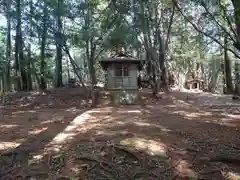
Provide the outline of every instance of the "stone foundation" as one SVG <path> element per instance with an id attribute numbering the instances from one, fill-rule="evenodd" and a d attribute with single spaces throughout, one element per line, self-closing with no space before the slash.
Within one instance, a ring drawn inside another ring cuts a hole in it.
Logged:
<path id="1" fill-rule="evenodd" d="M 130 90 L 124 91 L 126 90 L 123 90 L 119 91 L 112 91 L 112 99 L 114 104 L 129 105 L 137 104 L 138 102 L 138 91 L 136 90 Z"/>

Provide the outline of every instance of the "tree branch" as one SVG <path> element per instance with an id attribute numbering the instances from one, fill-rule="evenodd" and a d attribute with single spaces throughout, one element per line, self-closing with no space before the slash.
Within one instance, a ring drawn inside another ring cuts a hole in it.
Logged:
<path id="1" fill-rule="evenodd" d="M 171 29 L 173 22 L 174 15 L 175 13 L 176 6 L 177 5 L 173 4 L 172 13 L 170 19 L 169 26 L 167 32 L 167 36 L 166 40 L 165 44 L 166 42 L 165 47 L 165 51 L 169 50 L 168 49 L 169 42 Z"/>
<path id="2" fill-rule="evenodd" d="M 214 37 L 213 37 L 207 33 L 199 29 L 196 24 L 195 24 L 183 13 L 176 0 L 172 0 L 173 2 L 174 3 L 175 3 L 177 9 L 187 22 L 188 22 L 192 25 L 194 29 L 200 33 L 201 33 L 207 37 L 211 39 L 223 48 L 224 48 L 224 45 L 218 40 Z M 234 54 L 237 58 L 240 58 L 240 55 L 238 54 L 233 50 L 229 48 L 227 48 L 228 50 L 229 51 Z"/>
<path id="3" fill-rule="evenodd" d="M 226 10 L 227 12 L 226 8 L 227 7 L 225 7 L 221 4 L 221 0 L 219 0 L 219 4 L 221 9 L 223 10 L 224 14 L 223 18 L 226 18 L 228 24 L 231 30 L 234 34 L 235 38 L 237 39 L 238 36 L 237 35 L 236 31 L 235 31 L 231 22 L 231 21 L 227 15 Z"/>
<path id="4" fill-rule="evenodd" d="M 201 4 L 207 14 L 211 15 L 210 16 L 213 20 L 223 31 L 223 32 L 229 36 L 233 42 L 236 42 L 233 36 L 228 32 L 226 28 L 219 23 L 214 16 L 208 9 L 205 3 L 203 2 L 205 1 L 201 1 Z M 235 32 L 234 30 L 233 33 Z"/>

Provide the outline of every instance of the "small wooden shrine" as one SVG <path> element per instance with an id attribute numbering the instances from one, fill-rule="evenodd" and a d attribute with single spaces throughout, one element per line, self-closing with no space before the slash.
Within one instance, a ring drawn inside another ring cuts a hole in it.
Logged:
<path id="1" fill-rule="evenodd" d="M 141 60 L 125 54 L 124 53 L 120 53 L 120 54 L 105 59 L 99 60 L 99 62 L 104 70 L 105 70 L 106 76 L 106 89 L 111 92 L 112 97 L 114 104 L 136 104 L 138 99 L 138 80 L 137 82 L 138 76 L 138 72 L 141 68 Z"/>
<path id="2" fill-rule="evenodd" d="M 203 89 L 204 85 L 204 82 L 202 80 L 198 79 L 193 79 L 185 82 L 185 88 L 188 89 L 199 89 L 199 90 Z"/>

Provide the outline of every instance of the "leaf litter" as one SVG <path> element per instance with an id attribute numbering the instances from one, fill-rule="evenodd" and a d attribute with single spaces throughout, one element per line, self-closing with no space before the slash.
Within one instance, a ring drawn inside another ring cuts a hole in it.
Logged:
<path id="1" fill-rule="evenodd" d="M 210 100 L 214 104 L 210 97 L 204 97 L 194 94 L 187 94 L 192 97 L 186 99 L 186 94 L 181 94 L 181 92 L 172 93 L 166 98 L 158 99 L 144 104 L 141 108 L 151 113 L 145 113 L 138 118 L 146 124 L 152 124 L 148 127 L 133 127 L 133 122 L 126 122 L 123 130 L 119 125 L 119 131 L 127 130 L 138 137 L 145 137 L 149 139 L 148 144 L 153 143 L 154 147 L 159 145 L 155 141 L 163 141 L 167 146 L 166 154 L 161 156 L 147 153 L 133 146 L 120 143 L 125 139 L 124 134 L 119 137 L 107 137 L 99 142 L 92 142 L 91 138 L 98 135 L 94 131 L 75 139 L 69 148 L 66 141 L 66 149 L 57 153 L 47 153 L 39 161 L 32 163 L 28 163 L 31 158 L 42 151 L 47 142 L 52 140 L 58 129 L 62 129 L 75 118 L 77 113 L 84 111 L 88 108 L 83 102 L 82 94 L 76 89 L 72 90 L 59 90 L 48 93 L 44 95 L 19 94 L 8 96 L 8 102 L 3 109 L 4 116 L 1 125 L 9 124 L 10 129 L 7 131 L 3 129 L 0 132 L 3 135 L 1 141 L 12 142 L 19 142 L 19 146 L 10 150 L 5 149 L 1 150 L 0 163 L 0 179 L 8 180 L 13 179 L 40 179 L 76 179 L 80 180 L 103 179 L 129 180 L 134 179 L 138 180 L 149 179 L 196 179 L 220 179 L 234 172 L 239 172 L 240 162 L 240 155 L 239 128 L 239 122 L 236 122 L 235 127 L 226 126 L 222 127 L 213 119 L 218 118 L 223 118 L 218 113 L 233 113 L 233 107 L 216 106 L 212 105 L 208 110 L 211 116 L 202 116 L 195 118 L 196 122 L 192 120 L 187 120 L 183 113 L 174 115 L 174 111 L 179 110 L 188 113 L 192 113 L 197 111 L 202 112 L 207 111 L 202 106 L 204 98 Z M 51 131 L 43 131 L 35 135 L 30 144 L 19 140 L 24 138 L 28 141 L 30 129 L 38 128 L 42 127 L 45 122 Z M 184 175 L 181 166 L 184 166 L 184 161 L 189 163 L 186 167 L 193 169 L 197 175 Z M 190 98 L 194 103 L 190 106 L 179 105 L 182 100 L 186 100 L 185 104 L 188 103 Z M 51 119 L 53 116 L 64 117 L 47 124 L 47 120 Z M 172 97 L 179 99 L 177 107 L 173 106 Z M 131 116 L 121 118 L 117 113 L 117 118 L 124 122 Z M 167 127 L 170 130 L 162 132 L 163 128 L 159 126 Z M 109 118 L 105 118 L 102 123 L 104 124 Z M 14 123 L 18 128 L 10 127 Z M 73 108 L 75 111 L 65 111 Z M 13 115 L 17 110 L 19 114 Z M 163 105 L 164 103 L 164 109 L 160 110 Z M 109 115 L 115 116 L 114 112 Z M 235 110 L 239 107 L 234 106 Z M 41 134 L 41 138 L 37 135 Z"/>

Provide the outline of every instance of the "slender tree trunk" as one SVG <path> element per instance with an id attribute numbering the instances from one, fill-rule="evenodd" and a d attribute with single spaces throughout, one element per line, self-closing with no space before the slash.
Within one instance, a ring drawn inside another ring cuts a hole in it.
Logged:
<path id="1" fill-rule="evenodd" d="M 27 84 L 28 82 L 27 86 L 29 91 L 33 90 L 33 83 L 31 71 L 31 62 L 32 58 L 31 53 L 31 46 L 30 43 L 28 48 L 29 48 L 28 54 L 27 67 Z"/>
<path id="2" fill-rule="evenodd" d="M 216 61 L 213 57 L 212 59 L 212 67 L 211 76 L 211 80 L 209 84 L 208 90 L 211 92 L 215 92 L 216 84 L 216 80 L 217 82 L 216 77 Z"/>
<path id="3" fill-rule="evenodd" d="M 88 67 L 92 88 L 94 88 L 97 83 L 96 80 L 95 63 L 95 55 L 96 45 L 94 44 L 92 35 L 90 33 L 90 25 L 92 17 L 92 7 L 91 7 L 89 2 L 86 3 L 88 3 L 88 7 L 85 22 L 85 24 L 87 28 L 87 33 L 86 50 L 86 54 L 88 62 Z"/>
<path id="4" fill-rule="evenodd" d="M 96 45 L 94 44 L 94 40 L 93 35 L 89 32 L 91 32 L 91 29 L 90 25 L 92 20 L 93 8 L 92 6 L 91 8 L 91 2 L 90 4 L 87 0 L 87 5 L 88 5 L 86 17 L 85 22 L 85 24 L 87 28 L 87 34 L 86 49 L 86 53 L 88 61 L 88 66 L 90 78 L 91 84 L 91 89 L 92 107 L 95 107 L 97 103 L 97 92 L 95 88 L 97 83 L 95 67 L 95 57 Z"/>
<path id="5" fill-rule="evenodd" d="M 11 6 L 12 2 L 13 1 L 9 0 L 7 2 L 7 10 L 6 14 L 7 20 L 7 37 L 6 54 L 7 65 L 6 70 L 6 76 L 7 90 L 10 90 L 11 88 L 11 78 L 10 74 L 11 60 L 11 52 L 12 48 L 11 43 Z"/>
<path id="6" fill-rule="evenodd" d="M 31 65 L 31 67 L 33 75 L 35 78 L 38 86 L 41 88 L 41 80 L 39 79 L 41 79 L 38 74 L 37 72 L 37 68 L 36 70 L 35 65 L 33 61 L 30 61 Z"/>
<path id="7" fill-rule="evenodd" d="M 212 67 L 211 80 L 209 84 L 209 88 L 208 86 L 209 91 L 214 93 L 216 89 L 217 85 L 218 77 L 219 79 L 219 74 L 221 71 L 220 63 L 219 59 L 216 59 L 212 58 Z"/>
<path id="8" fill-rule="evenodd" d="M 23 42 L 21 26 L 22 26 L 21 17 L 22 19 L 21 12 L 21 2 L 20 0 L 16 0 L 16 14 L 17 24 L 16 28 L 15 49 L 15 66 L 17 81 L 17 89 L 20 90 L 28 90 L 27 76 L 26 71 L 26 67 L 23 50 Z"/>
<path id="9" fill-rule="evenodd" d="M 87 79 L 91 81 L 90 67 L 89 63 L 90 59 L 89 61 L 90 57 L 89 42 L 88 38 L 86 41 L 86 58 L 87 64 L 86 62 L 88 71 L 87 75 L 88 73 Z"/>
<path id="10" fill-rule="evenodd" d="M 20 31 L 19 35 L 20 33 L 19 40 L 19 54 L 20 66 L 21 74 L 22 86 L 22 90 L 29 90 L 28 84 L 27 73 L 26 63 L 23 50 L 23 40 L 21 26 L 21 18 L 20 20 Z"/>
<path id="11" fill-rule="evenodd" d="M 71 64 L 74 72 L 77 76 L 84 90 L 85 95 L 86 95 L 85 99 L 88 100 L 88 91 L 86 87 L 80 74 L 80 72 L 81 72 L 79 67 L 78 65 L 74 60 L 70 54 L 69 50 L 65 42 L 64 44 L 64 48 L 65 46 L 64 50 L 66 54 L 69 58 Z"/>
<path id="12" fill-rule="evenodd" d="M 70 78 L 70 72 L 69 61 L 69 57 L 67 60 L 67 69 L 68 81 Z"/>
<path id="13" fill-rule="evenodd" d="M 161 36 L 160 31 L 158 34 L 159 44 L 160 42 L 159 49 L 159 61 L 161 72 L 161 87 L 165 89 L 166 91 L 168 88 L 168 74 L 165 59 L 166 61 L 165 56 L 165 46 L 163 40 L 163 38 Z"/>
<path id="14" fill-rule="evenodd" d="M 16 9 L 17 23 L 16 28 L 15 45 L 15 74 L 17 82 L 16 85 L 16 90 L 22 90 L 22 82 L 21 75 L 22 77 L 21 70 L 21 64 L 19 55 L 20 47 L 20 43 L 21 37 L 20 39 L 21 33 L 20 35 L 21 27 L 21 12 L 20 5 L 21 7 L 20 0 L 16 0 Z"/>
<path id="15" fill-rule="evenodd" d="M 240 65 L 239 60 L 235 60 L 235 94 L 238 94 L 240 97 Z"/>
<path id="16" fill-rule="evenodd" d="M 27 70 L 28 87 L 28 90 L 32 90 L 33 89 L 32 82 L 33 84 L 32 78 L 31 67 L 32 55 L 31 53 L 32 49 L 31 45 L 33 34 L 33 30 L 32 28 L 33 24 L 33 20 L 32 18 L 34 14 L 33 9 L 33 1 L 31 0 L 30 3 L 30 12 L 29 23 L 30 23 L 29 27 L 30 25 L 29 30 L 29 37 L 28 52 Z"/>
<path id="17" fill-rule="evenodd" d="M 63 0 L 58 0 L 57 3 L 57 21 L 56 44 L 56 61 L 55 82 L 55 87 L 61 87 L 63 86 L 62 77 L 62 28 L 62 21 L 63 3 L 64 3 Z"/>
<path id="18" fill-rule="evenodd" d="M 46 0 L 44 2 L 43 17 L 42 22 L 41 39 L 41 55 L 40 60 L 41 58 L 40 67 L 40 89 L 44 91 L 45 91 L 47 87 L 45 73 L 46 64 L 45 59 L 45 54 L 46 42 L 47 26 L 47 19 L 48 13 L 47 8 L 47 4 Z"/>
<path id="19" fill-rule="evenodd" d="M 237 38 L 237 43 L 238 43 L 237 47 L 240 51 L 240 44 L 239 46 L 240 42 L 240 1 L 238 0 L 232 0 L 233 5 L 234 9 L 234 13 L 235 21 L 237 32 L 238 37 Z"/>
<path id="20" fill-rule="evenodd" d="M 228 55 L 227 48 L 227 40 L 225 37 L 225 41 L 224 56 L 224 71 L 226 87 L 226 93 L 233 93 L 234 91 L 233 83 L 232 78 L 231 63 Z"/>
<path id="21" fill-rule="evenodd" d="M 225 94 L 229 93 L 228 92 L 226 85 L 226 79 L 225 66 L 223 62 L 221 65 L 222 78 L 223 88 L 223 93 Z"/>
<path id="22" fill-rule="evenodd" d="M 91 79 L 91 83 L 93 87 L 95 87 L 97 83 L 96 75 L 95 66 L 95 54 L 96 46 L 97 45 L 93 44 L 93 40 L 91 38 L 90 44 L 91 48 L 91 52 L 89 60 L 89 70 Z"/>
<path id="23" fill-rule="evenodd" d="M 235 46 L 239 51 L 240 53 L 240 1 L 238 0 L 232 0 L 233 5 L 234 9 L 234 13 L 235 21 L 237 32 L 237 44 L 236 42 Z M 240 95 L 240 62 L 239 62 L 240 60 L 239 59 L 235 61 L 235 93 L 239 95 Z"/>

